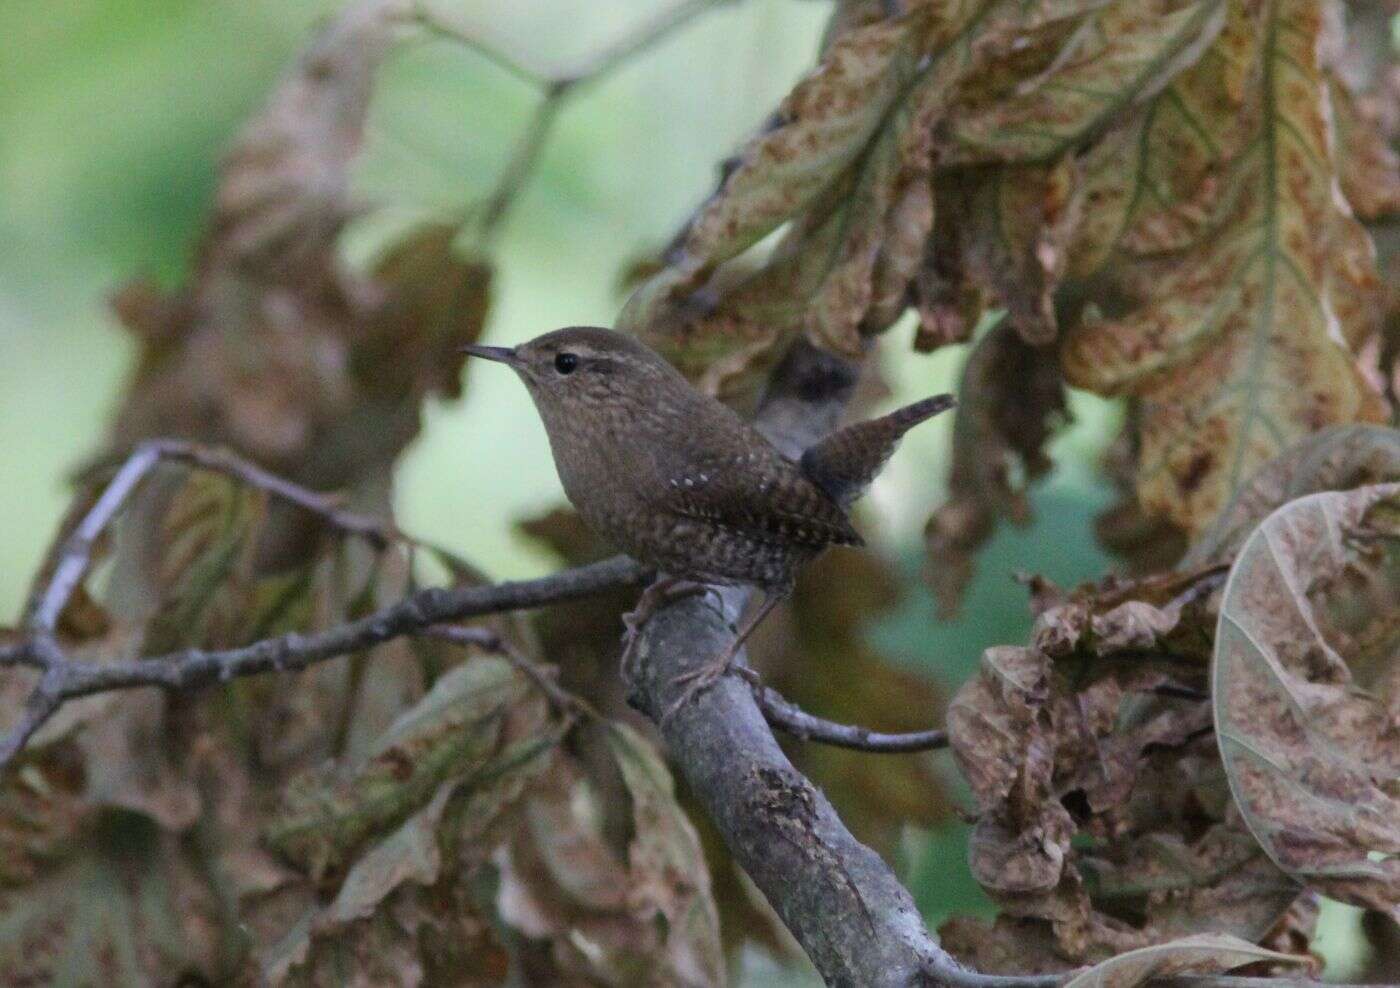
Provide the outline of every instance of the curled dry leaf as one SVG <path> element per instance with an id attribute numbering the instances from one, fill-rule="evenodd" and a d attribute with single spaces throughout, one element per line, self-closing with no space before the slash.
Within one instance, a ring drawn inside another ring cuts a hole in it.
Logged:
<path id="1" fill-rule="evenodd" d="M 1047 344 L 1057 335 L 1056 292 L 1077 255 L 1083 268 L 1084 240 L 1100 227 L 1112 228 L 1102 174 L 1087 182 L 1081 177 L 1077 152 L 1088 143 L 1087 163 L 1098 167 L 1099 137 L 1159 94 L 1179 73 L 1196 62 L 1222 28 L 1227 5 L 1220 0 L 1193 3 L 1125 0 L 1063 12 L 1069 16 L 1022 24 L 1014 44 L 988 53 L 987 65 L 964 85 L 959 102 L 951 109 L 938 148 L 939 239 L 953 242 L 960 259 L 936 261 L 981 287 L 989 299 L 1006 308 L 1013 324 L 1031 344 Z M 1115 190 L 1120 204 L 1129 201 L 1128 190 Z"/>
<path id="2" fill-rule="evenodd" d="M 1247 832 L 1232 824 L 1213 824 L 1202 836 L 1193 839 L 1164 827 L 1131 839 L 1100 842 L 1076 857 L 1092 900 L 1109 915 L 1130 916 L 1148 915 L 1158 937 L 1176 937 L 1207 929 L 1257 942 L 1277 930 L 1299 898 L 1297 884 L 1277 869 Z M 1219 766 L 1203 743 L 1193 768 L 1209 774 L 1202 780 L 1168 766 L 1150 765 L 1135 783 L 1148 800 L 1154 787 L 1187 784 L 1204 798 L 1219 794 Z M 1209 916 L 1208 927 L 1201 919 Z M 1174 800 L 1189 806 L 1188 800 Z"/>
<path id="3" fill-rule="evenodd" d="M 1224 593 L 1215 648 L 1212 691 L 1217 738 L 1235 801 L 1252 834 L 1278 866 L 1299 881 L 1330 897 L 1400 916 L 1400 673 L 1395 661 L 1400 634 L 1400 484 L 1380 484 L 1351 491 L 1314 494 L 1286 504 L 1263 522 L 1241 549 Z"/>
<path id="4" fill-rule="evenodd" d="M 1127 952 L 1098 964 L 1067 982 L 1066 988 L 1134 988 L 1152 979 L 1191 974 L 1207 974 L 1224 972 L 1247 964 L 1266 963 L 1297 965 L 1301 960 L 1295 956 L 1268 950 L 1238 938 L 1220 934 L 1202 934 Z"/>
<path id="5" fill-rule="evenodd" d="M 636 291 L 621 317 L 620 326 L 638 333 L 692 374 L 716 364 L 726 377 L 772 355 L 780 343 L 806 327 L 828 344 L 847 351 L 860 350 L 855 330 L 876 297 L 875 268 L 880 263 L 883 281 L 899 281 L 894 272 L 913 270 L 932 221 L 932 197 L 928 185 L 927 129 L 911 126 L 912 110 L 894 108 L 908 97 L 919 54 L 916 27 L 924 18 L 912 16 L 859 24 L 833 38 L 818 67 L 796 86 L 761 133 L 741 152 L 716 193 L 693 218 L 669 255 L 670 263 Z M 716 268 L 789 220 L 791 228 L 768 261 L 758 270 L 728 272 L 711 291 L 714 301 L 687 301 Z M 904 287 L 884 285 L 881 296 L 899 295 Z"/>
<path id="6" fill-rule="evenodd" d="M 1037 617 L 1032 645 L 988 649 L 979 675 L 958 691 L 947 718 L 954 755 L 979 809 L 971 843 L 970 870 L 1003 911 L 993 926 L 960 920 L 952 929 L 963 956 L 983 969 L 1056 970 L 1187 935 L 1213 931 L 1257 941 L 1274 927 L 1300 893 L 1229 816 L 1229 799 L 1213 741 L 1204 684 L 1213 614 L 1200 574 L 1171 574 L 1138 581 L 1111 581 L 1063 596 L 1040 592 L 1047 606 Z"/>
<path id="7" fill-rule="evenodd" d="M 940 184 L 940 213 L 960 255 L 958 265 L 966 280 L 979 289 L 988 303 L 1005 307 L 1009 324 L 1031 345 L 1043 346 L 1053 341 L 1057 332 L 1054 296 L 1065 268 L 1068 241 L 1079 222 L 1081 201 L 1076 167 L 1069 159 L 1048 167 L 1010 166 L 945 178 Z"/>
<path id="8" fill-rule="evenodd" d="M 959 388 L 960 403 L 956 413 L 948 501 L 932 515 L 925 530 L 927 555 L 926 572 L 942 615 L 953 614 L 972 576 L 974 552 L 990 537 L 997 522 L 1003 519 L 1019 525 L 1029 522 L 1028 486 L 1049 471 L 1052 464 L 1042 449 L 1054 425 L 1064 414 L 1064 387 L 1052 356 L 1025 343 L 1009 325 L 1001 324 L 988 331 L 969 356 Z"/>
<path id="9" fill-rule="evenodd" d="M 1073 333 L 1062 354 L 1069 382 L 1108 394 L 1133 394 L 1141 401 L 1143 417 L 1137 492 L 1149 511 L 1167 516 L 1191 533 L 1198 533 L 1231 504 L 1248 476 L 1296 439 L 1332 424 L 1377 418 L 1382 408 L 1347 350 L 1367 335 L 1375 316 L 1376 273 L 1367 235 L 1335 196 L 1336 165 L 1330 147 L 1327 94 L 1316 50 L 1323 17 L 1321 5 L 1304 0 L 1234 6 L 1209 60 L 1224 69 L 1227 96 L 1238 97 L 1191 109 L 1202 133 L 1248 134 L 1215 182 L 1208 167 L 1200 187 L 1208 192 L 1206 222 L 1191 224 L 1209 234 L 1182 258 L 1145 256 L 1125 284 L 1139 304 L 1120 317 L 1087 322 Z M 1148 215 L 1135 224 L 1160 243 Z"/>
<path id="10" fill-rule="evenodd" d="M 948 138 L 946 126 L 963 90 L 992 91 L 1013 71 L 1040 72 L 1053 62 L 1063 41 L 1105 4 L 1105 0 L 1027 3 L 993 0 L 987 3 L 909 4 L 900 16 L 875 18 L 838 11 L 817 69 L 800 82 L 760 134 L 739 155 L 718 190 L 677 239 L 666 266 L 635 292 L 619 321 L 714 390 L 728 377 L 766 364 L 794 333 L 804 331 L 821 346 L 859 354 L 863 337 L 887 328 L 909 303 L 910 286 L 926 263 L 934 219 L 933 169 Z M 1010 292 L 1015 270 L 1052 284 L 1064 260 L 1056 240 L 1068 232 L 1070 211 L 1040 208 L 1056 198 L 1024 189 L 1037 206 L 1022 222 L 997 275 L 999 284 Z M 1131 102 L 1110 98 L 1077 111 L 1086 132 L 1120 115 Z M 741 266 L 739 254 L 786 223 L 781 242 L 757 268 Z M 1042 341 L 1054 329 L 1043 308 L 1049 291 L 1033 290 L 1037 324 L 1026 329 Z M 1044 211 L 1054 214 L 1044 230 L 1033 221 Z M 1003 194 L 1015 201 L 1019 189 L 1008 183 Z"/>

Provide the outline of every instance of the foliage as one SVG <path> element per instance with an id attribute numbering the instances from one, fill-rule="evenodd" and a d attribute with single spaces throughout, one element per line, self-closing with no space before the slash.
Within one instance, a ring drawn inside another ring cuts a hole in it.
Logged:
<path id="1" fill-rule="evenodd" d="M 1394 50 L 1337 2 L 1279 0 L 838 0 L 815 66 L 777 107 L 631 296 L 619 319 L 715 394 L 748 395 L 797 337 L 853 357 L 908 313 L 920 351 L 969 342 L 946 501 L 927 527 L 933 587 L 943 611 L 957 607 L 981 545 L 1002 519 L 1025 523 L 1072 385 L 1123 398 L 1130 408 L 1113 480 L 1126 496 L 1105 530 L 1139 570 L 1066 590 L 1027 576 L 1035 622 L 1027 644 L 990 647 L 947 706 L 952 754 L 973 810 L 967 870 L 998 910 L 991 920 L 955 915 L 940 930 L 948 949 L 983 972 L 1065 972 L 1068 984 L 1128 986 L 1182 973 L 1309 968 L 1318 895 L 1400 918 L 1400 735 L 1396 727 L 1400 588 L 1400 432 L 1388 427 L 1400 372 L 1400 296 L 1394 286 L 1400 191 Z M 0 783 L 0 985 L 145 983 L 711 985 L 726 981 L 726 953 L 751 938 L 782 950 L 781 925 L 733 869 L 623 697 L 612 666 L 623 594 L 480 622 L 469 641 L 403 637 L 310 670 L 183 693 L 100 693 L 61 708 Z M 66 536 L 136 442 L 168 433 L 230 448 L 282 476 L 387 518 L 392 474 L 431 396 L 460 396 L 461 344 L 480 338 L 489 312 L 492 259 L 446 214 L 399 232 L 362 268 L 344 261 L 341 236 L 369 208 L 349 192 L 378 68 L 414 20 L 408 0 L 358 0 L 329 22 L 232 146 L 188 283 L 171 292 L 133 283 L 115 301 L 139 352 L 105 452 L 83 471 Z M 60 616 L 60 643 L 93 664 L 340 626 L 433 580 L 482 583 L 472 565 L 394 532 L 372 539 L 222 475 L 170 465 L 159 469 L 94 547 L 101 561 Z M 864 639 L 864 626 L 898 601 L 896 574 L 871 557 L 836 553 L 804 572 L 793 600 L 754 641 L 757 669 L 790 697 L 833 718 L 909 730 L 937 719 L 938 692 Z M 866 754 L 806 748 L 795 757 L 867 843 L 894 855 L 904 826 L 942 824 L 955 791 L 925 756 L 870 771 Z M 604 549 L 559 512 L 525 526 L 567 562 L 595 559 Z M 0 727 L 23 716 L 23 693 L 5 670 Z M 490 207 L 498 223 L 531 162 L 527 153 Z M 36 601 L 64 555 L 62 538 L 36 578 Z M 556 666 L 568 703 L 537 679 Z"/>

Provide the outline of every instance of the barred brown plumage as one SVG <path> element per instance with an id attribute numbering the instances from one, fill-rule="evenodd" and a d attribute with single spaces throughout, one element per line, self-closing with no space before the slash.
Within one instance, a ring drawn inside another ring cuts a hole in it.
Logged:
<path id="1" fill-rule="evenodd" d="M 564 490 L 587 524 L 620 549 L 663 572 L 665 580 L 647 591 L 628 619 L 629 642 L 658 600 L 679 582 L 752 585 L 765 591 L 763 606 L 740 630 L 733 645 L 699 676 L 691 692 L 721 675 L 749 633 L 791 591 L 796 570 L 830 545 L 863 545 L 844 509 L 867 487 L 907 430 L 954 404 L 951 396 L 940 395 L 838 431 L 810 448 L 798 463 L 787 458 L 730 408 L 693 388 L 676 370 L 637 339 L 602 328 L 573 327 L 551 332 L 515 348 L 469 346 L 466 352 L 509 365 L 522 378 L 541 416 Z"/>

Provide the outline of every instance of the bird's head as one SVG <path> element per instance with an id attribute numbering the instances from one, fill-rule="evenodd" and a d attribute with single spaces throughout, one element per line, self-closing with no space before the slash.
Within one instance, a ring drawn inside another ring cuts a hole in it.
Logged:
<path id="1" fill-rule="evenodd" d="M 513 348 L 473 345 L 462 348 L 469 355 L 506 364 L 520 376 L 542 413 L 582 409 L 593 404 L 644 400 L 649 390 L 685 384 L 677 372 L 658 355 L 632 336 L 597 327 L 570 327 L 550 332 Z"/>

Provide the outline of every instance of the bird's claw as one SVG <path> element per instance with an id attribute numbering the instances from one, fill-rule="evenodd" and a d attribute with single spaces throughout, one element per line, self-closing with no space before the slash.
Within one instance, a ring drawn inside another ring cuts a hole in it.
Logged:
<path id="1" fill-rule="evenodd" d="M 730 649 L 716 658 L 693 670 L 675 677 L 672 684 L 685 687 L 679 696 L 668 705 L 661 718 L 663 725 L 689 702 L 728 675 L 732 674 L 744 680 L 751 685 L 759 685 L 762 679 L 754 670 L 735 661 L 736 649 Z"/>
<path id="2" fill-rule="evenodd" d="M 653 615 L 663 606 L 696 595 L 714 593 L 718 598 L 718 591 L 710 586 L 679 578 L 663 578 L 655 581 L 644 590 L 633 609 L 621 616 L 625 628 L 620 666 L 623 677 L 629 683 L 635 682 L 638 673 L 636 653 L 641 631 Z"/>

